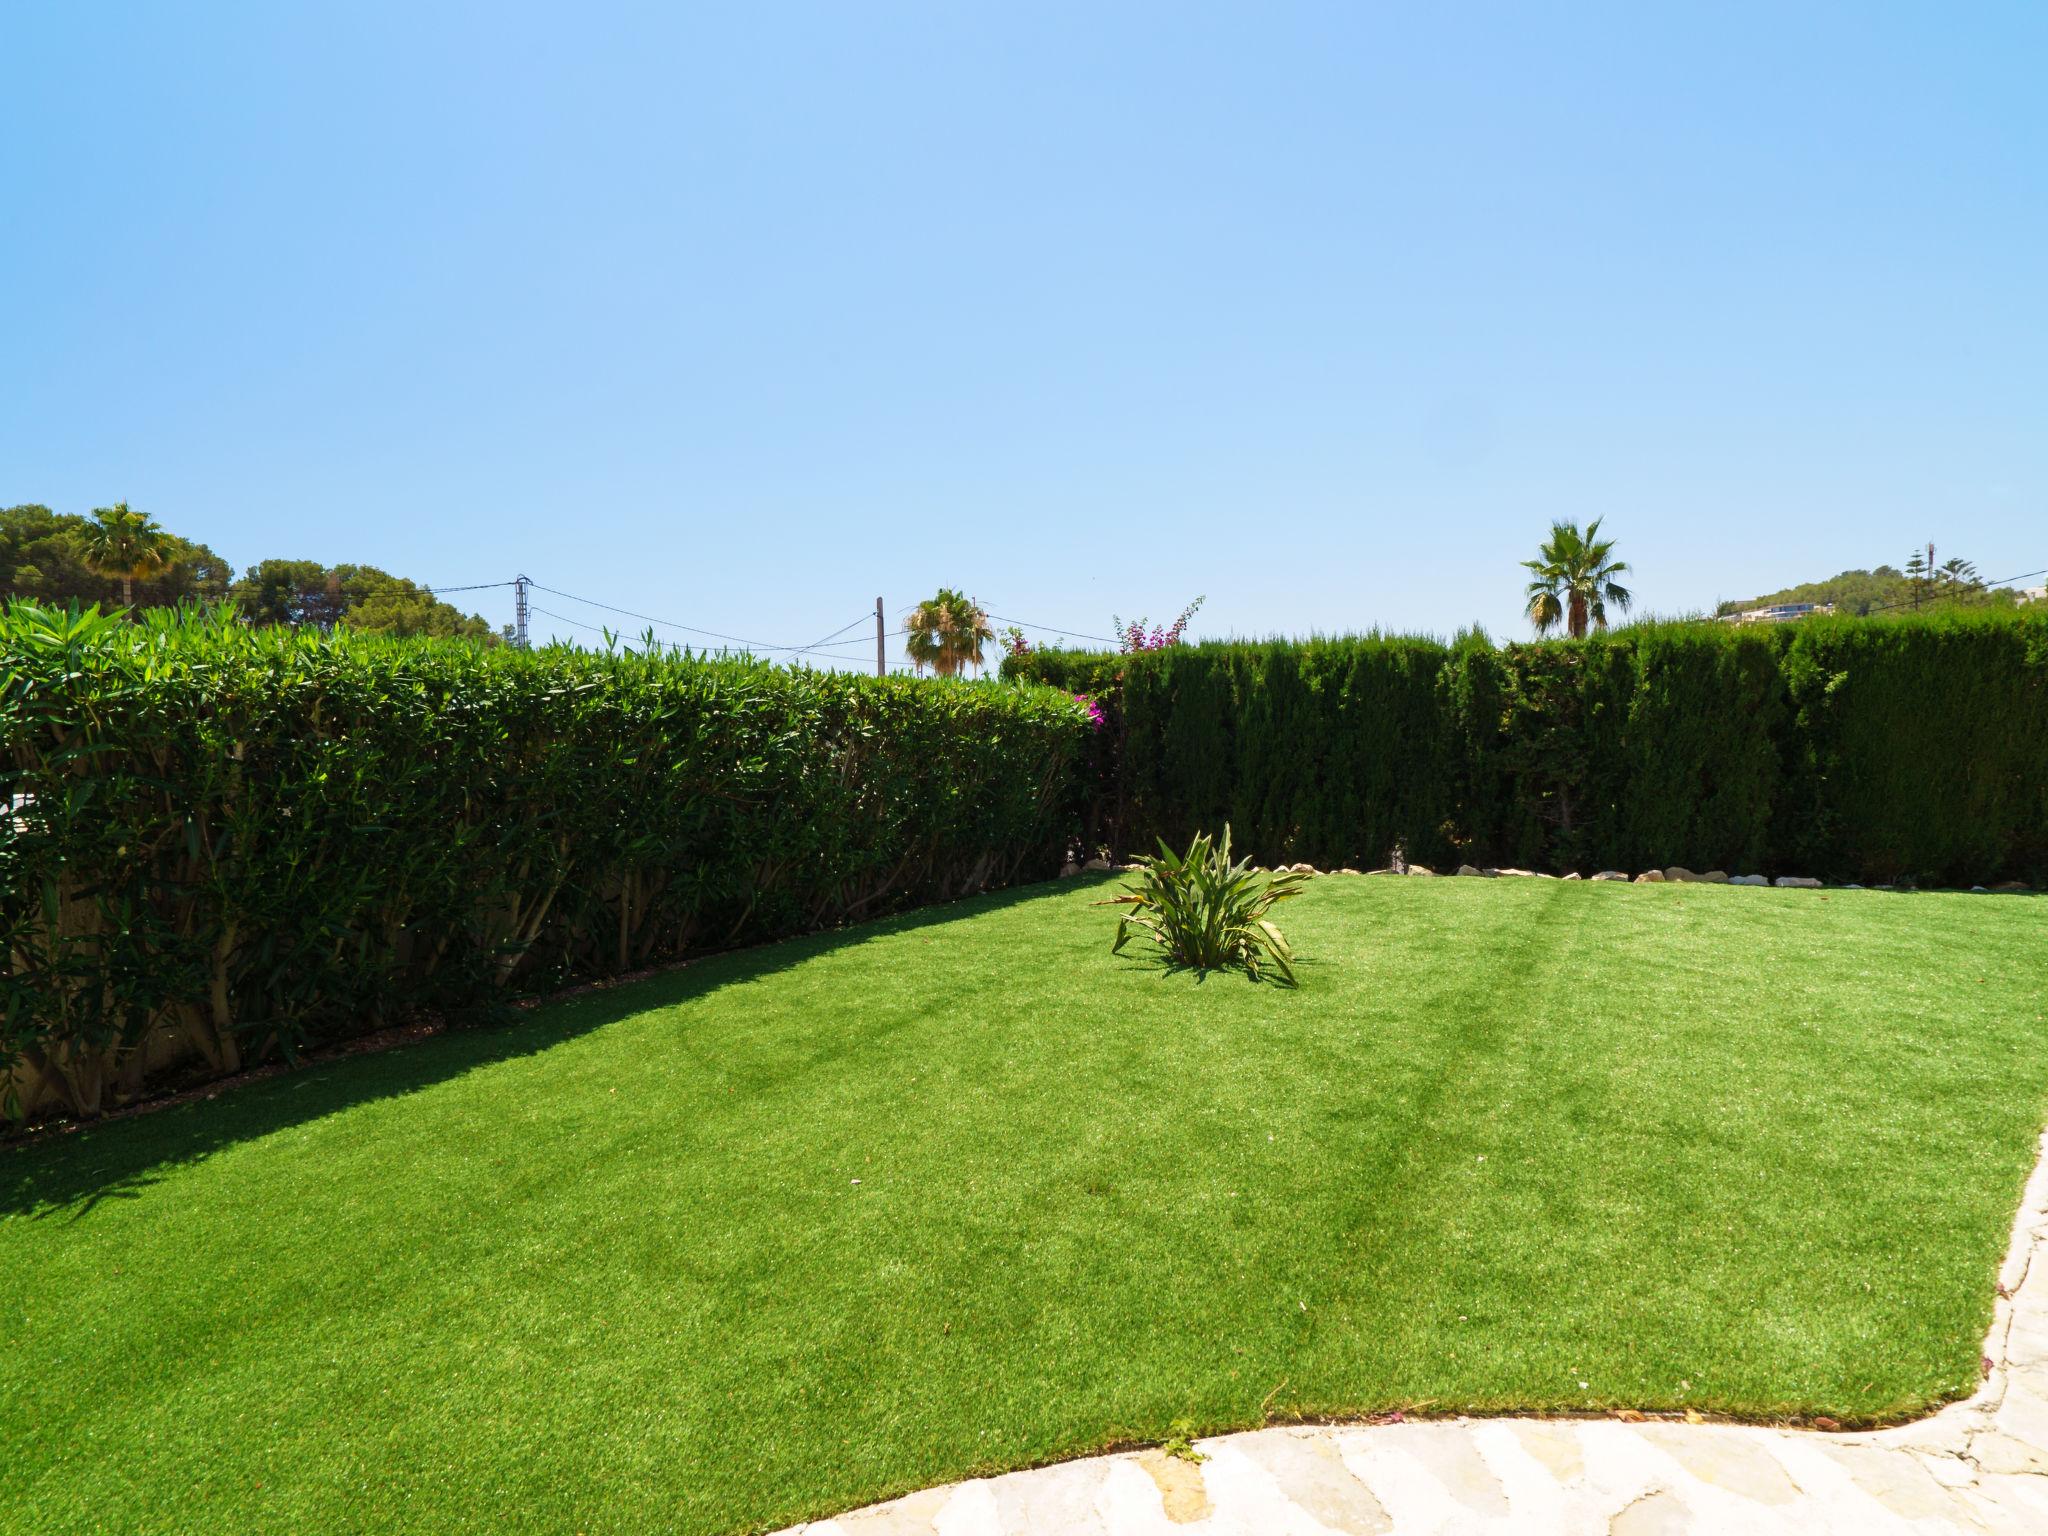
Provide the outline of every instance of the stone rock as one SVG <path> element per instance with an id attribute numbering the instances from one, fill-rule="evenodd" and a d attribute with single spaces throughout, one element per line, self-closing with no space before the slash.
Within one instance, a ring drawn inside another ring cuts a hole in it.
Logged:
<path id="1" fill-rule="evenodd" d="M 1313 865 L 1303 862 L 1299 862 L 1287 867 L 1288 871 L 1296 874 L 1313 875 L 1319 873 Z"/>
<path id="2" fill-rule="evenodd" d="M 1365 873 L 1376 876 L 1399 875 L 1404 871 L 1390 866 L 1376 869 Z"/>
<path id="3" fill-rule="evenodd" d="M 1082 872 L 1081 866 L 1070 860 L 1065 863 L 1060 871 L 1060 878 L 1069 878 L 1077 876 Z"/>
<path id="4" fill-rule="evenodd" d="M 1613 870 L 1603 870 L 1590 877 L 1594 881 L 1604 881 L 1611 882 L 1615 881 L 1626 882 L 1631 878 L 1624 872 Z"/>
<path id="5" fill-rule="evenodd" d="M 1720 884 L 1729 883 L 1729 878 L 1725 871 L 1717 870 L 1711 870 L 1696 876 L 1697 883 Z"/>
<path id="6" fill-rule="evenodd" d="M 2027 891 L 2031 888 L 2019 880 L 2010 880 L 1996 883 L 1985 888 L 1989 893 L 2022 893 Z"/>
<path id="7" fill-rule="evenodd" d="M 1574 871 L 1567 873 L 1560 878 L 1565 881 L 1577 881 L 1582 878 L 1580 874 Z"/>
<path id="8" fill-rule="evenodd" d="M 1694 872 L 1682 866 L 1671 866 L 1662 871 L 1664 880 L 1670 882 L 1692 882 L 1697 878 Z"/>
<path id="9" fill-rule="evenodd" d="M 1088 860 L 1083 867 L 1086 871 L 1095 872 L 1106 872 L 1111 870 L 1112 866 L 1108 859 L 1098 856 Z"/>
<path id="10" fill-rule="evenodd" d="M 1486 877 L 1492 875 L 1494 871 L 1480 869 L 1469 864 L 1461 864 L 1455 872 L 1457 876 L 1466 877 Z"/>
<path id="11" fill-rule="evenodd" d="M 1199 1464 L 1193 1460 L 1170 1456 L 1155 1448 L 1138 1453 L 1135 1463 L 1150 1476 L 1160 1495 L 1162 1511 L 1170 1525 L 1183 1525 L 1205 1520 L 1214 1510 Z M 938 1530 L 937 1522 L 933 1522 L 932 1529 Z"/>
<path id="12" fill-rule="evenodd" d="M 1526 869 L 1510 867 L 1503 867 L 1488 872 L 1499 877 L 1528 878 L 1534 877 L 1534 872 Z"/>
<path id="13" fill-rule="evenodd" d="M 1362 872 L 1357 869 L 1352 867 L 1341 867 L 1333 872 L 1341 876 L 1357 876 Z"/>
<path id="14" fill-rule="evenodd" d="M 1776 879 L 1774 883 L 1778 888 L 1794 888 L 1817 889 L 1822 887 L 1823 882 L 1815 878 L 1807 877 L 1781 876 Z"/>
<path id="15" fill-rule="evenodd" d="M 1667 879 L 1662 871 L 1650 870 L 1637 875 L 1632 883 L 1662 883 Z"/>
<path id="16" fill-rule="evenodd" d="M 1732 876 L 1728 883 L 1732 885 L 1749 886 L 1767 886 L 1771 883 L 1768 877 L 1758 874 Z"/>
<path id="17" fill-rule="evenodd" d="M 1693 1518 L 1681 1498 L 1668 1489 L 1653 1487 L 1618 1511 L 1608 1525 L 1610 1536 L 1678 1536 L 1695 1528 Z"/>
<path id="18" fill-rule="evenodd" d="M 1434 876 L 1436 872 L 1424 866 L 1410 864 L 1406 872 L 1411 876 Z"/>
<path id="19" fill-rule="evenodd" d="M 1250 1465 L 1267 1475 L 1256 1483 L 1238 1481 L 1228 1485 L 1238 1494 L 1230 1513 L 1244 1523 L 1232 1525 L 1220 1519 L 1212 1529 L 1320 1531 L 1356 1536 L 1382 1536 L 1395 1525 L 1385 1506 L 1347 1462 L 1334 1440 L 1300 1435 L 1287 1430 L 1271 1429 L 1249 1435 L 1234 1443 Z M 1284 1510 L 1276 1504 L 1271 1516 L 1244 1503 L 1242 1490 L 1262 1483 L 1274 1488 L 1289 1507 Z M 1146 1529 L 1160 1529 L 1148 1522 Z"/>

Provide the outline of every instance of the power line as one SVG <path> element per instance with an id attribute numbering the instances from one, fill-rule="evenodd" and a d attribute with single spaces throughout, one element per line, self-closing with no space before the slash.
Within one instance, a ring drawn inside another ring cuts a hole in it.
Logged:
<path id="1" fill-rule="evenodd" d="M 534 605 L 531 612 L 596 633 L 602 634 L 606 632 L 601 627 L 591 625 L 583 621 L 557 614 Z"/>
<path id="2" fill-rule="evenodd" d="M 871 641 L 845 642 L 838 646 L 808 649 L 804 654 L 835 661 L 851 661 L 862 658 L 872 661 L 874 652 Z M 798 657 L 793 656 L 789 659 L 793 661 Z"/>
<path id="3" fill-rule="evenodd" d="M 775 645 L 697 627 L 600 602 L 536 583 L 531 583 L 535 590 L 543 591 L 597 608 L 691 633 L 716 638 L 764 652 L 799 652 L 807 648 L 782 645 Z"/>
<path id="4" fill-rule="evenodd" d="M 802 648 L 806 650 L 823 649 L 828 650 L 859 646 L 866 646 L 871 652 L 873 643 L 872 635 L 854 636 L 843 639 L 828 639 Z M 863 616 L 862 622 L 872 625 L 875 616 L 871 612 Z"/>
<path id="5" fill-rule="evenodd" d="M 1061 636 L 1117 646 L 1122 644 L 1122 639 L 1091 634 L 1057 626 L 1050 626 L 994 614 L 982 609 L 984 616 L 994 621 Z M 923 603 L 909 605 L 898 613 L 898 622 L 902 623 L 919 610 Z"/>
<path id="6" fill-rule="evenodd" d="M 792 661 L 798 655 L 835 648 L 827 644 L 849 630 L 866 622 L 871 615 L 864 613 L 850 623 L 842 626 L 819 641 L 798 650 L 791 656 Z M 842 646 L 848 644 L 856 642 L 842 642 Z M 857 643 L 865 645 L 865 640 Z"/>
<path id="7" fill-rule="evenodd" d="M 1986 591 L 2034 576 L 2048 574 L 2048 567 L 1980 584 L 1981 588 Z M 1919 596 L 1896 600 L 1890 603 L 1875 605 L 1865 611 L 1866 615 L 1912 604 L 1918 606 Z M 1921 595 L 1939 595 L 1933 593 Z"/>
<path id="8" fill-rule="evenodd" d="M 790 660 L 807 653 L 831 650 L 829 642 L 867 620 L 869 615 L 865 614 L 831 632 L 821 640 L 801 647 L 770 644 L 705 629 L 611 605 L 545 586 L 537 582 L 528 582 L 535 589 L 652 624 L 660 624 L 694 634 L 709 636 L 747 647 L 752 651 L 786 654 Z M 533 611 L 598 632 L 598 627 L 535 607 Z"/>
<path id="9" fill-rule="evenodd" d="M 1112 645 L 1120 645 L 1121 641 L 1113 637 L 1106 637 L 1018 620 L 999 615 L 989 614 L 988 617 L 999 622 L 1059 635 L 1064 637 L 1082 639 Z"/>
<path id="10" fill-rule="evenodd" d="M 708 629 L 598 601 L 529 581 L 530 588 L 612 613 L 743 646 L 759 652 L 796 656 L 842 649 L 831 644 L 837 637 L 866 622 L 872 616 L 865 613 L 819 640 L 803 646 L 773 644 Z M 992 614 L 986 615 L 993 621 L 1062 637 L 1115 646 L 1122 643 L 1119 639 Z M 484 590 L 514 586 L 516 581 L 505 581 L 444 587 L 425 587 L 435 594 Z M 550 613 L 552 617 L 601 633 L 598 627 Z M 912 604 L 897 615 L 900 623 L 916 612 L 920 605 Z M 845 643 L 866 645 L 864 641 Z"/>

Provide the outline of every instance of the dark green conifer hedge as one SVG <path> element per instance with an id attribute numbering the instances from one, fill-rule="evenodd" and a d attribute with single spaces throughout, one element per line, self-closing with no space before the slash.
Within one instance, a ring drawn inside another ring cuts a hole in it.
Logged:
<path id="1" fill-rule="evenodd" d="M 1091 831 L 1098 840 L 1129 851 L 1231 823 L 1238 847 L 1269 862 L 1380 866 L 1398 845 L 1412 862 L 1532 867 L 1556 872 L 1672 865 L 1876 883 L 2048 882 L 2048 615 L 1950 613 L 1893 619 L 1814 619 L 1784 626 L 1639 625 L 1582 640 L 1518 644 L 1370 637 L 1297 642 L 1213 643 L 1116 656 L 1041 651 L 1005 662 L 1004 672 L 1098 697 L 1106 712 Z"/>

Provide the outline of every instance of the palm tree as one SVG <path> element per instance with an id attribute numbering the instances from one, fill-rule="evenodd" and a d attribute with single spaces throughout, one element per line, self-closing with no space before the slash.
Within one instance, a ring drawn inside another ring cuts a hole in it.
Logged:
<path id="1" fill-rule="evenodd" d="M 941 589 L 937 595 L 914 608 L 906 624 L 906 653 L 921 675 L 928 664 L 940 677 L 956 676 L 965 666 L 981 667 L 983 645 L 994 638 L 986 612 L 970 599 L 951 589 Z"/>
<path id="2" fill-rule="evenodd" d="M 1539 559 L 1522 562 L 1536 577 L 1527 586 L 1528 615 L 1539 634 L 1546 634 L 1563 622 L 1571 638 L 1583 638 L 1590 624 L 1603 630 L 1607 625 L 1607 603 L 1624 612 L 1632 605 L 1633 594 L 1614 579 L 1630 570 L 1626 563 L 1612 560 L 1613 541 L 1599 539 L 1600 519 L 1593 520 L 1582 533 L 1574 522 L 1553 522 L 1550 538 L 1539 549 Z"/>
<path id="3" fill-rule="evenodd" d="M 133 606 L 133 580 L 147 576 L 164 566 L 167 533 L 151 515 L 132 509 L 123 500 L 111 507 L 95 509 L 85 533 L 83 561 L 95 575 L 121 580 L 123 606 Z"/>

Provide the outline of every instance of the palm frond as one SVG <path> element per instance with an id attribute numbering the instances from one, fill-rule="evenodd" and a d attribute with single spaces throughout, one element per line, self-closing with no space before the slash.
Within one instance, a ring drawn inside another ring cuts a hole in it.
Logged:
<path id="1" fill-rule="evenodd" d="M 1598 537 L 1603 519 L 1595 518 L 1582 531 L 1570 521 L 1553 521 L 1549 538 L 1539 547 L 1538 559 L 1520 562 L 1538 578 L 1528 584 L 1528 616 L 1540 635 L 1564 623 L 1574 638 L 1583 632 L 1587 622 L 1604 629 L 1609 604 L 1625 612 L 1633 603 L 1633 594 L 1613 578 L 1629 571 L 1628 563 L 1612 559 L 1614 541 Z"/>

